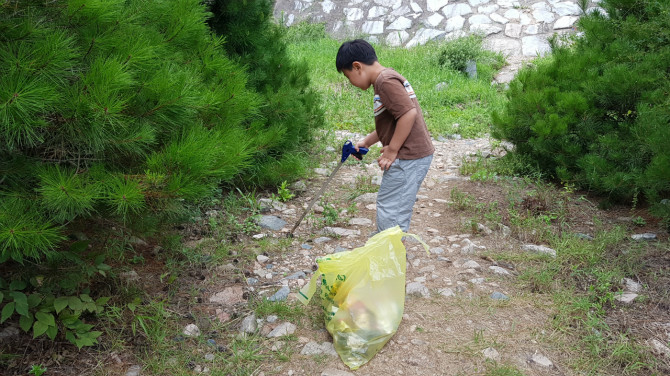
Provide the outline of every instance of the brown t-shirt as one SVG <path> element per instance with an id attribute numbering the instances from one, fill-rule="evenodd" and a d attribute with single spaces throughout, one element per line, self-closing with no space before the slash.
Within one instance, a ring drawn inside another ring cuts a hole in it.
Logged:
<path id="1" fill-rule="evenodd" d="M 376 132 L 383 146 L 389 145 L 396 128 L 397 120 L 414 107 L 417 111 L 416 119 L 408 136 L 398 152 L 397 159 L 418 159 L 434 154 L 434 149 L 421 109 L 411 85 L 404 77 L 391 68 L 386 68 L 379 75 L 374 84 L 374 111 Z"/>

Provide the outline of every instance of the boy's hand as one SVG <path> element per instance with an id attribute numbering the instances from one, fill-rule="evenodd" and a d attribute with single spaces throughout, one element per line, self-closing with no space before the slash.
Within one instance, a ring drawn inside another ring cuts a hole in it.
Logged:
<path id="1" fill-rule="evenodd" d="M 393 150 L 389 146 L 384 146 L 381 150 L 381 155 L 378 159 L 378 164 L 383 172 L 389 169 L 394 161 L 396 160 L 398 152 Z"/>
<path id="2" fill-rule="evenodd" d="M 367 148 L 368 148 L 364 140 L 359 140 L 354 146 L 354 147 L 358 153 L 360 147 Z"/>

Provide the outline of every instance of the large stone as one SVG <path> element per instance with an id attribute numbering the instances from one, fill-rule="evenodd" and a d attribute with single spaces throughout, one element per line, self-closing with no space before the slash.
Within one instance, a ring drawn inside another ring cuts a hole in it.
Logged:
<path id="1" fill-rule="evenodd" d="M 625 278 L 621 280 L 622 284 L 624 284 L 626 291 L 636 293 L 641 292 L 643 287 L 642 284 L 639 283 L 629 278 Z"/>
<path id="2" fill-rule="evenodd" d="M 349 224 L 351 225 L 364 226 L 368 226 L 372 225 L 372 220 L 367 218 L 353 218 L 349 220 Z"/>
<path id="3" fill-rule="evenodd" d="M 276 231 L 280 230 L 288 223 L 280 218 L 276 216 L 267 215 L 263 215 L 255 221 L 261 228 L 265 228 Z"/>
<path id="4" fill-rule="evenodd" d="M 449 0 L 427 0 L 427 10 L 431 12 L 436 12 L 443 8 L 445 6 L 446 6 Z"/>
<path id="5" fill-rule="evenodd" d="M 228 287 L 224 288 L 224 290 L 213 295 L 209 298 L 209 302 L 218 304 L 227 305 L 233 305 L 244 301 L 243 294 L 243 289 L 241 285 L 235 285 Z"/>
<path id="6" fill-rule="evenodd" d="M 510 9 L 506 11 L 503 16 L 508 19 L 518 20 L 520 17 L 521 13 L 516 9 Z"/>
<path id="7" fill-rule="evenodd" d="M 553 362 L 547 358 L 547 357 L 540 353 L 536 351 L 532 356 L 530 360 L 533 363 L 539 366 L 547 368 L 553 368 Z"/>
<path id="8" fill-rule="evenodd" d="M 141 374 L 142 367 L 139 365 L 133 365 L 129 367 L 125 374 L 125 376 L 140 376 Z"/>
<path id="9" fill-rule="evenodd" d="M 347 229 L 336 227 L 325 227 L 322 229 L 322 233 L 328 235 L 349 236 L 356 236 L 360 235 L 360 230 Z"/>
<path id="10" fill-rule="evenodd" d="M 443 12 L 446 17 L 449 18 L 457 16 L 461 16 L 466 15 L 472 13 L 472 9 L 469 5 L 462 3 L 457 4 L 450 4 L 443 8 Z"/>
<path id="11" fill-rule="evenodd" d="M 523 251 L 531 252 L 549 255 L 553 257 L 556 257 L 556 252 L 555 250 L 545 246 L 540 245 L 526 244 L 521 247 Z"/>
<path id="12" fill-rule="evenodd" d="M 396 47 L 400 46 L 404 43 L 409 39 L 409 33 L 403 30 L 400 31 L 392 32 L 387 35 L 386 40 L 386 41 L 389 46 Z M 374 204 L 370 204 L 373 205 L 374 207 Z"/>
<path id="13" fill-rule="evenodd" d="M 302 355 L 319 355 L 323 354 L 332 356 L 336 356 L 338 355 L 334 348 L 333 344 L 330 342 L 323 342 L 320 344 L 314 341 L 310 341 L 304 346 L 300 353 Z"/>
<path id="14" fill-rule="evenodd" d="M 481 265 L 475 261 L 471 260 L 469 260 L 467 261 L 461 265 L 462 268 L 469 269 L 481 270 Z"/>
<path id="15" fill-rule="evenodd" d="M 382 34 L 384 31 L 384 22 L 382 21 L 367 21 L 363 23 L 362 27 L 362 31 L 366 34 L 373 35 Z"/>
<path id="16" fill-rule="evenodd" d="M 561 16 L 578 16 L 582 14 L 581 8 L 576 3 L 565 1 L 567 2 L 562 2 L 554 4 L 553 8 L 554 12 Z"/>
<path id="17" fill-rule="evenodd" d="M 507 270 L 501 267 L 497 266 L 489 266 L 489 268 L 494 274 L 505 275 L 511 275 L 511 273 Z"/>
<path id="18" fill-rule="evenodd" d="M 527 36 L 522 38 L 522 54 L 525 56 L 533 56 L 549 54 L 551 51 L 551 47 L 549 43 L 545 38 L 538 36 Z"/>
<path id="19" fill-rule="evenodd" d="M 289 335 L 294 333 L 296 329 L 297 329 L 295 325 L 289 322 L 286 322 L 281 324 L 271 331 L 267 336 L 269 338 L 274 338 Z"/>
<path id="20" fill-rule="evenodd" d="M 487 15 L 477 14 L 475 15 L 474 15 L 469 18 L 470 27 L 472 30 L 472 26 L 477 25 L 484 24 L 488 24 L 492 23 L 492 21 Z"/>
<path id="21" fill-rule="evenodd" d="M 669 359 L 670 359 L 670 349 L 667 345 L 660 341 L 654 338 L 650 340 L 649 339 L 648 343 L 651 347 L 654 353 L 661 355 Z"/>
<path id="22" fill-rule="evenodd" d="M 188 324 L 184 329 L 182 333 L 183 334 L 188 337 L 196 337 L 200 336 L 201 332 L 199 328 L 194 324 Z"/>
<path id="23" fill-rule="evenodd" d="M 517 0 L 497 0 L 497 4 L 501 7 L 503 8 L 507 8 L 520 7 L 521 5 L 519 1 Z"/>
<path id="24" fill-rule="evenodd" d="M 404 30 L 409 29 L 412 25 L 412 21 L 409 19 L 405 17 L 399 17 L 386 28 L 389 30 Z M 356 198 L 356 202 L 360 198 L 366 195 L 371 195 L 371 194 L 375 196 L 375 202 L 376 200 L 376 193 L 368 193 L 363 195 Z"/>
<path id="25" fill-rule="evenodd" d="M 446 33 L 442 30 L 430 29 L 420 29 L 414 36 L 407 44 L 406 47 L 412 47 L 424 44 L 430 40 L 435 39 Z"/>
<path id="26" fill-rule="evenodd" d="M 445 28 L 445 32 L 450 32 L 458 30 L 461 30 L 463 27 L 466 19 L 460 16 L 455 16 L 448 19 Z"/>
<path id="27" fill-rule="evenodd" d="M 364 13 L 362 9 L 358 8 L 346 8 L 343 10 L 345 17 L 346 21 L 356 21 L 361 19 L 364 17 Z"/>
<path id="28" fill-rule="evenodd" d="M 496 13 L 492 13 L 491 15 L 490 13 L 490 18 L 494 21 L 502 24 L 506 24 L 510 21 L 508 19 Z"/>
<path id="29" fill-rule="evenodd" d="M 321 4 L 323 12 L 327 14 L 328 14 L 337 6 L 330 0 L 324 0 Z"/>
<path id="30" fill-rule="evenodd" d="M 257 329 L 258 328 L 257 319 L 255 313 L 252 313 L 252 314 L 248 316 L 243 319 L 240 325 L 240 332 L 249 334 L 253 334 Z"/>
<path id="31" fill-rule="evenodd" d="M 493 292 L 490 296 L 491 299 L 496 300 L 509 300 L 509 297 L 506 295 L 502 293 L 498 292 Z"/>
<path id="32" fill-rule="evenodd" d="M 478 7 L 478 12 L 484 14 L 490 14 L 496 11 L 500 8 L 497 4 L 489 4 L 487 5 Z"/>
<path id="33" fill-rule="evenodd" d="M 535 10 L 531 13 L 535 19 L 540 22 L 550 23 L 554 21 L 555 17 L 554 13 L 550 11 L 540 10 Z"/>
<path id="34" fill-rule="evenodd" d="M 489 0 L 468 0 L 468 3 L 473 7 L 474 7 L 485 4 L 489 2 Z"/>
<path id="35" fill-rule="evenodd" d="M 371 203 L 376 203 L 377 195 L 377 193 L 366 193 L 364 194 L 359 196 L 354 199 L 354 202 Z"/>
<path id="36" fill-rule="evenodd" d="M 423 11 L 423 10 L 420 5 L 415 2 L 411 2 L 410 5 L 413 12 L 418 13 L 422 13 Z"/>
<path id="37" fill-rule="evenodd" d="M 635 234 L 631 236 L 632 239 L 637 241 L 644 240 L 655 240 L 657 236 L 653 233 L 644 233 L 642 234 Z"/>
<path id="38" fill-rule="evenodd" d="M 552 11 L 550 5 L 545 2 L 538 2 L 531 5 L 531 9 L 536 10 Z"/>
<path id="39" fill-rule="evenodd" d="M 438 292 L 439 294 L 445 297 L 450 297 L 455 296 L 455 295 L 454 291 L 450 288 L 442 288 L 438 290 Z"/>
<path id="40" fill-rule="evenodd" d="M 406 285 L 406 294 L 409 295 L 421 296 L 425 298 L 426 298 L 430 297 L 430 293 L 427 287 L 422 284 L 423 283 L 417 282 L 411 282 Z"/>
<path id="41" fill-rule="evenodd" d="M 441 23 L 444 18 L 443 16 L 438 13 L 435 13 L 426 19 L 425 24 L 428 26 L 432 27 L 436 27 Z"/>
<path id="42" fill-rule="evenodd" d="M 396 17 L 406 15 L 410 13 L 410 9 L 409 7 L 405 5 L 392 11 L 391 14 L 392 16 Z"/>
<path id="43" fill-rule="evenodd" d="M 519 55 L 521 51 L 521 42 L 515 39 L 505 38 L 498 38 L 485 41 L 485 44 L 489 50 L 499 52 L 506 56 L 512 56 Z M 506 35 L 507 33 L 507 27 L 506 29 Z M 482 230 L 486 233 L 486 230 Z"/>
<path id="44" fill-rule="evenodd" d="M 368 19 L 376 18 L 384 15 L 388 13 L 388 8 L 386 8 L 378 6 L 373 6 L 375 7 L 370 8 L 368 12 Z"/>
<path id="45" fill-rule="evenodd" d="M 402 4 L 402 0 L 374 0 L 374 3 L 382 6 L 389 7 L 395 9 L 399 8 Z"/>
<path id="46" fill-rule="evenodd" d="M 499 352 L 495 349 L 491 347 L 489 347 L 483 350 L 482 349 L 482 353 L 486 359 L 489 359 L 495 361 L 500 361 L 500 356 Z"/>
<path id="47" fill-rule="evenodd" d="M 521 35 L 522 30 L 522 26 L 520 24 L 514 23 L 508 23 L 505 27 L 505 35 L 512 38 L 519 38 Z"/>
<path id="48" fill-rule="evenodd" d="M 622 293 L 619 293 L 615 294 L 614 299 L 620 302 L 625 304 L 629 304 L 632 303 L 635 298 L 637 298 L 638 294 L 631 292 L 626 292 Z"/>
<path id="49" fill-rule="evenodd" d="M 572 16 L 563 16 L 556 21 L 553 26 L 554 30 L 571 28 L 574 24 L 579 18 L 580 17 Z"/>
<path id="50" fill-rule="evenodd" d="M 269 301 L 282 301 L 286 300 L 290 292 L 290 290 L 288 286 L 284 286 L 278 290 L 275 294 L 268 298 Z"/>

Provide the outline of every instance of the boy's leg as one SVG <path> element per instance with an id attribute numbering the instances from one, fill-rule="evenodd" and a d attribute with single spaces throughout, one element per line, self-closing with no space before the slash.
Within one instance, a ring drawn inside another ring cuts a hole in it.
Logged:
<path id="1" fill-rule="evenodd" d="M 433 155 L 415 160 L 396 160 L 387 171 L 384 172 L 382 182 L 377 197 L 377 231 L 381 231 L 399 225 L 403 231 L 408 232 L 414 204 L 419 189 L 428 171 Z"/>

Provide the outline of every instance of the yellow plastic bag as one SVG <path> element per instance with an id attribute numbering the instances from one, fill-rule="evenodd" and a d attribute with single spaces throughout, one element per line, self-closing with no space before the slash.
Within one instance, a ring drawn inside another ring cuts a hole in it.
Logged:
<path id="1" fill-rule="evenodd" d="M 369 239 L 365 246 L 352 251 L 333 254 L 316 260 L 319 267 L 308 284 L 300 292 L 298 297 L 301 302 L 308 304 L 316 290 L 316 281 L 321 280 L 321 295 L 325 318 L 326 327 L 333 337 L 334 347 L 345 364 L 354 370 L 366 363 L 381 349 L 397 330 L 403 316 L 405 295 L 406 251 L 401 240 L 403 236 L 411 236 L 418 239 L 415 235 L 405 233 L 397 226 L 379 233 Z M 427 251 L 429 247 L 419 239 Z"/>

